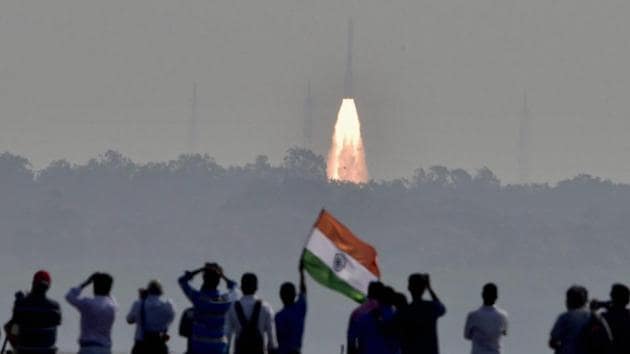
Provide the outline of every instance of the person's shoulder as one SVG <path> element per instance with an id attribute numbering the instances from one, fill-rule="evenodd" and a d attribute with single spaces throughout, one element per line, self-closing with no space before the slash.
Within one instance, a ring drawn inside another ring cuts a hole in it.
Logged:
<path id="1" fill-rule="evenodd" d="M 582 310 L 584 311 L 580 311 L 579 318 L 582 321 L 587 321 L 594 317 L 594 314 L 596 318 L 597 317 L 597 313 L 593 313 L 593 312 L 586 310 Z"/>
<path id="2" fill-rule="evenodd" d="M 357 317 L 361 312 L 364 307 L 365 303 L 354 308 L 351 312 L 351 317 Z"/>
<path id="3" fill-rule="evenodd" d="M 113 296 L 108 296 L 105 298 L 107 298 L 106 302 L 109 306 L 115 310 L 118 308 L 118 304 L 116 300 Z"/>
<path id="4" fill-rule="evenodd" d="M 495 307 L 495 311 L 499 316 L 504 317 L 508 317 L 508 312 L 505 310 L 499 307 Z"/>
<path id="5" fill-rule="evenodd" d="M 568 311 L 561 315 L 568 319 L 579 319 L 586 318 L 586 317 L 590 318 L 592 314 L 589 310 L 585 309 L 580 309 L 576 310 L 572 310 Z"/>
<path id="6" fill-rule="evenodd" d="M 440 307 L 444 305 L 439 301 L 437 300 L 421 300 L 420 305 L 426 307 Z"/>
<path id="7" fill-rule="evenodd" d="M 230 303 L 239 301 L 239 299 L 234 299 L 231 291 L 227 291 L 229 292 L 221 293 L 220 292 L 218 299 L 221 301 L 226 302 L 230 302 Z"/>
<path id="8" fill-rule="evenodd" d="M 558 320 L 563 319 L 564 319 L 570 316 L 570 313 L 568 311 L 564 311 L 566 312 L 563 312 L 559 314 L 558 314 L 557 318 Z"/>
<path id="9" fill-rule="evenodd" d="M 477 309 L 469 311 L 467 317 L 467 318 L 472 319 L 476 318 L 481 313 L 482 309 L 478 308 Z"/>
<path id="10" fill-rule="evenodd" d="M 561 313 L 557 316 L 556 322 L 561 323 L 568 321 L 570 321 L 573 316 L 572 312 L 566 311 Z"/>
<path id="11" fill-rule="evenodd" d="M 435 300 L 424 300 L 424 307 L 436 310 L 441 310 L 439 311 L 445 310 L 445 306 L 441 301 Z"/>
<path id="12" fill-rule="evenodd" d="M 270 303 L 264 300 L 260 299 L 261 300 L 257 300 L 261 303 L 261 308 L 266 311 L 272 313 L 273 313 L 273 309 Z"/>
<path id="13" fill-rule="evenodd" d="M 368 311 L 360 313 L 355 317 L 355 321 L 359 324 L 359 323 L 363 323 L 367 321 L 372 319 L 374 316 L 373 312 L 371 311 Z"/>
<path id="14" fill-rule="evenodd" d="M 45 299 L 46 306 L 50 308 L 56 310 L 60 309 L 60 303 L 55 300 L 54 300 L 47 297 Z"/>
<path id="15" fill-rule="evenodd" d="M 285 317 L 287 313 L 287 309 L 285 306 L 278 311 L 276 312 L 274 317 L 277 319 L 281 319 Z"/>
<path id="16" fill-rule="evenodd" d="M 503 309 L 499 308 L 496 308 L 495 311 L 496 311 L 496 315 L 499 320 L 499 321 L 506 322 L 507 322 L 509 315 L 508 317 L 508 312 Z"/>
<path id="17" fill-rule="evenodd" d="M 467 321 L 472 322 L 477 322 L 481 320 L 484 316 L 484 312 L 483 308 L 478 308 L 473 310 L 472 310 L 468 313 L 467 317 Z"/>

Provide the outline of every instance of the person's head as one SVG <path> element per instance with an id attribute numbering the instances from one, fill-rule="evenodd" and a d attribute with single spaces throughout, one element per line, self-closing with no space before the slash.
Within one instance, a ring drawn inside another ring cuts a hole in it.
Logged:
<path id="1" fill-rule="evenodd" d="M 93 277 L 93 286 L 94 294 L 100 296 L 108 296 L 111 291 L 113 283 L 113 277 L 106 273 L 96 273 Z"/>
<path id="2" fill-rule="evenodd" d="M 50 287 L 51 283 L 51 277 L 48 272 L 44 270 L 40 270 L 35 273 L 33 277 L 32 286 L 32 293 L 42 294 L 46 293 Z"/>
<path id="3" fill-rule="evenodd" d="M 574 285 L 569 288 L 566 293 L 566 305 L 567 309 L 572 310 L 583 308 L 587 302 L 588 298 L 588 292 L 586 288 L 578 285 Z"/>
<path id="4" fill-rule="evenodd" d="M 208 263 L 205 267 L 203 273 L 203 288 L 212 290 L 217 288 L 223 275 L 223 271 L 221 267 L 216 263 Z"/>
<path id="5" fill-rule="evenodd" d="M 613 306 L 618 307 L 625 308 L 630 302 L 630 289 L 625 285 L 619 283 L 615 283 L 612 287 L 610 295 Z"/>
<path id="6" fill-rule="evenodd" d="M 367 297 L 369 299 L 375 300 L 379 300 L 382 295 L 383 290 L 384 286 L 380 281 L 374 281 L 369 284 L 368 288 Z"/>
<path id="7" fill-rule="evenodd" d="M 488 283 L 483 286 L 482 293 L 482 298 L 485 306 L 491 306 L 495 304 L 497 299 L 498 299 L 498 288 L 496 284 L 492 283 Z"/>
<path id="8" fill-rule="evenodd" d="M 163 288 L 161 284 L 158 280 L 151 280 L 147 286 L 146 290 L 148 295 L 161 296 L 163 293 Z"/>
<path id="9" fill-rule="evenodd" d="M 286 282 L 281 285 L 280 290 L 280 297 L 284 306 L 292 305 L 295 301 L 296 294 L 296 290 L 295 285 L 289 282 Z"/>
<path id="10" fill-rule="evenodd" d="M 408 281 L 408 289 L 414 299 L 418 299 L 422 297 L 428 286 L 427 275 L 419 273 L 414 273 L 409 276 Z"/>
<path id="11" fill-rule="evenodd" d="M 243 293 L 243 295 L 254 295 L 256 292 L 258 288 L 258 280 L 256 275 L 252 273 L 244 273 L 241 279 L 241 289 Z"/>

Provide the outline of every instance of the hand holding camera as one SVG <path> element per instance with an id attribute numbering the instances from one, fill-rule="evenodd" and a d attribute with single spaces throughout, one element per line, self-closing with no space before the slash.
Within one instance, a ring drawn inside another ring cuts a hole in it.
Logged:
<path id="1" fill-rule="evenodd" d="M 602 309 L 609 309 L 611 305 L 611 302 L 609 301 L 600 301 L 596 299 L 592 299 L 589 305 L 591 311 L 596 311 Z"/>

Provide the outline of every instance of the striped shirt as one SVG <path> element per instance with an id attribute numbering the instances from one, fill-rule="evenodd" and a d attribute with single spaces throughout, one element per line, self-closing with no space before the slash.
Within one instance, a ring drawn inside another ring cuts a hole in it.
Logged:
<path id="1" fill-rule="evenodd" d="M 226 294 L 222 294 L 217 290 L 199 290 L 193 289 L 189 283 L 190 278 L 185 275 L 179 278 L 179 284 L 187 298 L 192 302 L 194 310 L 194 318 L 192 328 L 192 336 L 190 339 L 190 354 L 222 354 L 227 352 L 228 341 L 224 331 L 226 313 L 237 296 L 236 293 L 236 283 L 232 283 L 228 284 L 230 292 Z"/>
<path id="2" fill-rule="evenodd" d="M 18 353 L 33 354 L 56 353 L 56 349 L 55 345 L 57 332 L 57 328 L 61 322 L 61 315 L 60 308 L 57 302 L 49 299 L 42 293 L 32 293 L 24 297 L 16 299 L 13 311 L 13 316 L 10 322 L 10 327 L 17 326 L 17 338 L 12 344 Z"/>

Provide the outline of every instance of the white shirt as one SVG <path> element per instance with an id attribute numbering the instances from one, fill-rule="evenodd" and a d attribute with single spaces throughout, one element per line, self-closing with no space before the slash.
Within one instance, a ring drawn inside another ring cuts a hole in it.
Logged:
<path id="1" fill-rule="evenodd" d="M 258 329 L 263 336 L 267 338 L 267 347 L 271 349 L 277 348 L 274 320 L 273 322 L 274 312 L 270 305 L 266 302 L 262 301 L 258 324 Z M 236 302 L 231 305 L 231 306 L 226 315 L 225 332 L 229 339 L 231 339 L 233 335 L 238 336 L 241 330 L 241 325 L 236 312 L 235 306 Z M 251 318 L 255 304 L 259 299 L 252 295 L 245 295 L 237 302 L 240 302 L 243 309 L 244 314 L 247 319 Z"/>
<path id="2" fill-rule="evenodd" d="M 501 350 L 500 340 L 502 336 L 507 335 L 508 324 L 506 312 L 494 306 L 483 306 L 477 310 L 470 313 L 467 318 L 464 331 L 464 337 L 472 341 L 472 354 L 499 354 Z"/>
<path id="3" fill-rule="evenodd" d="M 78 309 L 81 315 L 81 332 L 79 340 L 80 344 L 85 345 L 97 344 L 107 348 L 111 347 L 111 331 L 115 318 L 115 314 L 118 306 L 115 300 L 109 296 L 96 296 L 89 298 L 80 296 L 82 289 L 81 287 L 71 288 L 66 295 L 66 300 L 73 306 Z"/>

